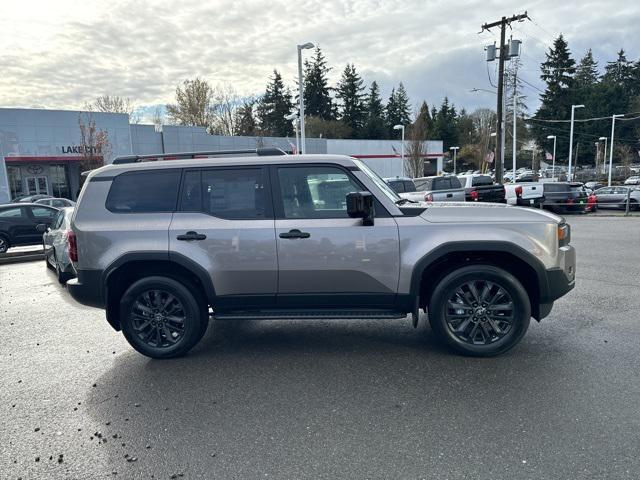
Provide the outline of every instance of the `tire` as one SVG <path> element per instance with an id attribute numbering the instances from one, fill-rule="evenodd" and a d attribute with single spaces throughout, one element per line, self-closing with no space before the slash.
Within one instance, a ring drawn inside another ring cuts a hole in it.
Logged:
<path id="1" fill-rule="evenodd" d="M 8 238 L 4 235 L 0 235 L 0 254 L 3 254 L 7 252 L 7 251 L 11 246 L 11 245 Z"/>
<path id="2" fill-rule="evenodd" d="M 56 270 L 54 266 L 51 264 L 50 260 L 50 256 L 46 254 L 46 249 L 44 243 L 43 244 L 43 250 L 45 251 L 44 258 L 45 263 L 48 269 L 55 271 Z"/>
<path id="3" fill-rule="evenodd" d="M 198 343 L 206 331 L 208 320 L 208 314 L 205 300 L 196 294 L 197 290 L 171 278 L 159 276 L 152 276 L 138 280 L 127 289 L 120 302 L 120 318 L 122 331 L 129 344 L 140 353 L 151 358 L 160 359 L 179 357 L 185 354 Z"/>
<path id="4" fill-rule="evenodd" d="M 462 267 L 446 275 L 440 280 L 431 297 L 428 310 L 430 324 L 436 336 L 455 351 L 464 355 L 483 357 L 488 357 L 502 354 L 514 347 L 522 338 L 526 332 L 530 323 L 531 311 L 530 299 L 522 285 L 513 275 L 495 266 L 478 264 Z M 455 308 L 450 305 L 451 300 L 462 308 Z M 492 311 L 492 306 L 501 308 Z"/>
<path id="5" fill-rule="evenodd" d="M 55 270 L 57 277 L 58 281 L 60 284 L 64 284 L 70 279 L 74 276 L 73 275 L 60 269 L 59 263 L 56 256 L 54 251 L 54 254 Z"/>

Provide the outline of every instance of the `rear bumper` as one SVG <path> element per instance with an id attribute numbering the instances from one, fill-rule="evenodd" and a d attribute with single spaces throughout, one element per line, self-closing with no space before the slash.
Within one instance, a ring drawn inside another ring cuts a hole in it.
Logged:
<path id="1" fill-rule="evenodd" d="M 540 198 L 526 199 L 518 198 L 516 203 L 518 206 L 529 207 L 539 208 L 544 202 L 544 197 L 538 197 Z"/>
<path id="2" fill-rule="evenodd" d="M 69 280 L 66 285 L 71 297 L 79 303 L 91 307 L 104 309 L 105 305 L 102 293 L 102 270 L 77 270 L 77 278 Z"/>

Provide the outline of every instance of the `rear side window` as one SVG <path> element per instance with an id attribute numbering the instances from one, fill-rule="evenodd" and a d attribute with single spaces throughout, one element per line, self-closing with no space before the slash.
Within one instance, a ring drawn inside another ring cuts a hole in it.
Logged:
<path id="1" fill-rule="evenodd" d="M 453 189 L 457 189 L 462 188 L 462 186 L 458 178 L 456 177 L 449 177 L 451 184 L 451 188 Z"/>
<path id="2" fill-rule="evenodd" d="M 481 176 L 473 177 L 472 182 L 472 186 L 476 186 L 493 185 L 493 181 L 491 177 L 489 176 L 483 176 L 485 175 Z"/>
<path id="3" fill-rule="evenodd" d="M 113 181 L 106 202 L 106 209 L 116 213 L 149 213 L 170 212 L 175 211 L 181 171 L 176 169 L 169 170 L 154 170 L 139 172 L 130 172 L 118 175 Z"/>
<path id="4" fill-rule="evenodd" d="M 0 210 L 0 218 L 18 218 L 22 217 L 22 212 L 20 208 L 7 208 L 9 209 Z"/>
<path id="5" fill-rule="evenodd" d="M 568 192 L 569 190 L 569 186 L 565 184 L 547 183 L 545 183 L 543 189 L 547 192 Z"/>
<path id="6" fill-rule="evenodd" d="M 406 192 L 404 184 L 402 181 L 391 181 L 390 180 L 389 185 L 396 193 L 402 193 Z"/>
<path id="7" fill-rule="evenodd" d="M 240 169 L 214 169 L 202 171 L 202 194 L 203 211 L 217 217 L 227 219 L 262 219 L 267 217 L 266 206 L 264 172 L 263 168 L 244 168 Z"/>

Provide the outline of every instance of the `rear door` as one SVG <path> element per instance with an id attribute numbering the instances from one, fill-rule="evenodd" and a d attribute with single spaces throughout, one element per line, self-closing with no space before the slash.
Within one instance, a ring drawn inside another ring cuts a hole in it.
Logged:
<path id="1" fill-rule="evenodd" d="M 178 209 L 174 214 L 169 230 L 169 241 L 170 255 L 178 253 L 205 268 L 211 277 L 220 308 L 242 308 L 267 306 L 274 303 L 277 287 L 277 260 L 274 224 L 267 168 L 260 166 L 189 169 L 184 172 Z"/>
<path id="2" fill-rule="evenodd" d="M 276 217 L 276 236 L 279 266 L 278 305 L 290 307 L 314 305 L 328 307 L 392 307 L 397 290 L 399 270 L 399 241 L 397 224 L 380 203 L 375 201 L 376 215 L 373 226 L 364 226 L 361 219 L 347 217 L 346 195 L 351 192 L 366 190 L 349 171 L 337 165 L 314 164 L 301 166 L 274 166 L 271 171 L 274 187 L 274 202 Z"/>
<path id="3" fill-rule="evenodd" d="M 39 224 L 43 224 L 50 226 L 59 212 L 59 210 L 54 208 L 42 205 L 43 206 L 30 206 L 26 208 L 31 221 L 28 231 L 28 242 L 36 244 L 42 242 L 42 233 L 37 232 L 36 226 Z"/>
<path id="4" fill-rule="evenodd" d="M 29 239 L 32 234 L 32 230 L 33 223 L 28 215 L 25 207 L 13 206 L 15 207 L 7 207 L 0 209 L 0 232 L 6 232 L 9 236 L 10 243 L 13 245 L 17 245 L 29 242 Z"/>

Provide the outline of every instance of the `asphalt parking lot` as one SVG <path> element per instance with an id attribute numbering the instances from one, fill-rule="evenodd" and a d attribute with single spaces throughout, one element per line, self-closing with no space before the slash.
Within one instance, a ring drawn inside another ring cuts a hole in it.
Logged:
<path id="1" fill-rule="evenodd" d="M 575 216 L 569 218 L 578 255 L 577 288 L 557 303 L 550 317 L 540 324 L 533 322 L 522 343 L 507 355 L 492 360 L 457 357 L 434 342 L 424 317 L 416 331 L 405 321 L 338 321 L 217 322 L 187 358 L 156 362 L 134 352 L 105 321 L 103 312 L 74 304 L 41 261 L 0 266 L 0 418 L 0 478 L 5 479 L 193 478 L 248 479 L 252 478 L 553 479 L 636 479 L 640 477 L 640 252 L 640 218 Z"/>

